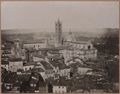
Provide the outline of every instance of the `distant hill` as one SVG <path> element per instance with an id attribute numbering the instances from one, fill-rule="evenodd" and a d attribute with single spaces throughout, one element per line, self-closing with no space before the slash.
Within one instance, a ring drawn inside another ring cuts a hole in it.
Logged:
<path id="1" fill-rule="evenodd" d="M 20 29 L 22 30 L 13 29 L 13 30 L 11 29 L 9 30 L 2 30 L 1 35 L 2 33 L 2 40 L 8 40 L 21 39 L 23 41 L 28 40 L 32 40 L 44 38 L 51 36 L 52 36 L 56 33 L 54 32 L 49 32 L 37 30 L 28 30 L 30 29 L 26 30 L 24 30 Z M 69 31 L 72 32 L 73 35 L 79 40 L 81 40 L 82 37 L 82 39 L 89 38 L 87 39 L 94 38 L 107 37 L 111 36 L 109 37 L 117 37 L 115 36 L 119 34 L 119 29 L 115 28 L 104 28 L 102 29 L 93 29 L 77 30 L 76 31 L 74 30 Z M 68 36 L 69 32 L 67 30 L 67 32 L 63 30 L 62 34 L 64 38 L 65 37 Z"/>

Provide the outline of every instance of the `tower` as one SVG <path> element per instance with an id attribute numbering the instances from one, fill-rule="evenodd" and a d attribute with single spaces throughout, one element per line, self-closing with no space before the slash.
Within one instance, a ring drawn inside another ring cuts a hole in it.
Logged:
<path id="1" fill-rule="evenodd" d="M 19 39 L 16 39 L 14 42 L 14 54 L 16 58 L 20 58 L 21 56 L 21 50 L 22 52 L 21 48 L 21 44 Z"/>
<path id="2" fill-rule="evenodd" d="M 56 37 L 55 39 L 56 43 L 55 41 L 55 46 L 59 46 L 62 45 L 62 24 L 59 19 L 58 20 L 55 24 L 55 37 Z"/>

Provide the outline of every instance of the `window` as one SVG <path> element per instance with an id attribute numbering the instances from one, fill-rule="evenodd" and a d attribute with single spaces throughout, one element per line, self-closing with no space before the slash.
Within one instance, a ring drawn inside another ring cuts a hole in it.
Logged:
<path id="1" fill-rule="evenodd" d="M 25 72 L 27 69 L 28 68 L 25 68 Z"/>
<path id="2" fill-rule="evenodd" d="M 55 93 L 57 93 L 57 90 L 55 90 Z"/>
<path id="3" fill-rule="evenodd" d="M 31 84 L 29 85 L 32 87 L 35 85 Z"/>
<path id="4" fill-rule="evenodd" d="M 30 67 L 29 69 L 31 70 L 33 68 Z"/>
<path id="5" fill-rule="evenodd" d="M 35 49 L 35 44 L 34 47 Z"/>
<path id="6" fill-rule="evenodd" d="M 88 49 L 91 49 L 91 46 L 89 44 Z"/>

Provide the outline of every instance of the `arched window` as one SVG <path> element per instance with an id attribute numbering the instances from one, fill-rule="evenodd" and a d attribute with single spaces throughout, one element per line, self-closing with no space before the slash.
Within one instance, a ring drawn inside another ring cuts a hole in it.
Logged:
<path id="1" fill-rule="evenodd" d="M 91 46 L 89 44 L 88 49 L 91 49 Z"/>

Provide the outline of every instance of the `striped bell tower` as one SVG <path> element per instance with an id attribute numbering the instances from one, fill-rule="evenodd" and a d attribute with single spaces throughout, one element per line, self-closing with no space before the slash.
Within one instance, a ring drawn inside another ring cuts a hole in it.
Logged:
<path id="1" fill-rule="evenodd" d="M 57 47 L 61 45 L 62 45 L 62 24 L 58 18 L 57 22 L 55 22 L 55 38 L 56 36 L 55 40 L 56 42 L 55 41 L 55 46 L 57 46 Z"/>

